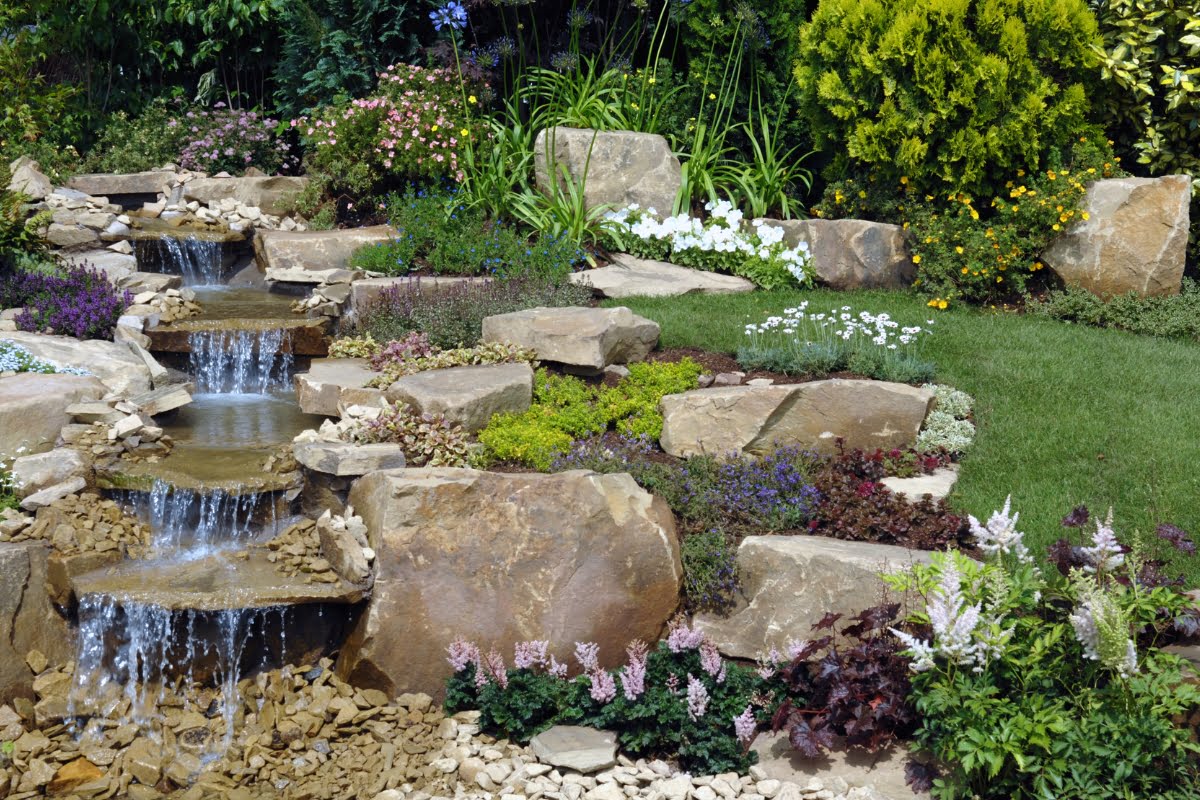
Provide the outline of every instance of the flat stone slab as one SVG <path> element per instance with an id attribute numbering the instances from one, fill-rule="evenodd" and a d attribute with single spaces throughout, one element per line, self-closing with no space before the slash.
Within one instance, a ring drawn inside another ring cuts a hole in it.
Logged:
<path id="1" fill-rule="evenodd" d="M 365 588 L 340 580 L 335 583 L 306 582 L 301 576 L 287 577 L 267 560 L 265 551 L 256 548 L 248 551 L 249 557 L 243 560 L 228 552 L 217 553 L 204 558 L 184 561 L 129 561 L 77 576 L 71 581 L 75 597 L 90 594 L 108 595 L 122 601 L 156 605 L 167 609 L 211 611 L 293 605 L 307 603 L 356 603 L 366 595 Z"/>
<path id="2" fill-rule="evenodd" d="M 126 394 L 143 392 L 151 389 L 151 376 L 145 364 L 127 345 L 104 340 L 81 340 L 65 336 L 56 336 L 24 332 L 7 332 L 0 335 L 0 339 L 14 342 L 25 348 L 34 356 L 61 366 L 74 367 L 85 370 L 96 377 L 112 391 Z"/>
<path id="3" fill-rule="evenodd" d="M 385 242 L 397 236 L 397 231 L 386 224 L 362 228 L 322 231 L 301 231 L 259 230 L 254 239 L 255 256 L 261 270 L 303 269 L 308 270 L 347 269 L 352 252 L 363 246 Z"/>
<path id="4" fill-rule="evenodd" d="M 403 448 L 397 444 L 362 444 L 327 442 L 298 442 L 293 444 L 293 452 L 297 461 L 310 470 L 341 477 L 360 476 L 376 470 L 403 468 L 406 464 Z"/>
<path id="5" fill-rule="evenodd" d="M 909 478 L 889 477 L 883 479 L 881 483 L 894 493 L 904 496 L 912 501 L 917 501 L 928 495 L 935 501 L 943 499 L 949 495 L 958 478 L 958 465 L 936 469 L 932 474 L 914 476 Z"/>
<path id="6" fill-rule="evenodd" d="M 142 413 L 149 416 L 156 416 L 192 403 L 193 383 L 169 385 L 130 397 L 128 401 L 140 408 Z"/>
<path id="7" fill-rule="evenodd" d="M 161 292 L 169 289 L 182 287 L 182 276 L 174 274 L 135 271 L 118 280 L 116 286 L 121 289 L 126 289 L 136 294 L 146 291 Z"/>
<path id="8" fill-rule="evenodd" d="M 611 767 L 616 764 L 617 741 L 615 733 L 581 726 L 554 726 L 532 738 L 530 748 L 541 763 L 586 774 Z"/>
<path id="9" fill-rule="evenodd" d="M 64 374 L 21 373 L 0 379 L 0 460 L 6 461 L 23 453 L 36 453 L 51 449 L 58 438 L 60 430 L 72 421 L 67 409 L 75 403 L 97 400 L 109 391 L 96 377 Z"/>
<path id="10" fill-rule="evenodd" d="M 754 284 L 743 278 L 675 265 L 667 262 L 644 259 L 627 254 L 614 254 L 610 266 L 570 274 L 570 280 L 574 283 L 591 287 L 598 296 L 608 298 L 643 297 L 670 297 L 691 294 L 730 294 L 754 291 Z"/>
<path id="11" fill-rule="evenodd" d="M 480 285 L 489 283 L 492 279 L 483 277 L 447 276 L 423 276 L 419 277 L 399 277 L 365 278 L 352 282 L 350 300 L 352 309 L 356 312 L 361 312 L 375 302 L 387 291 L 398 287 L 417 286 L 422 295 L 434 295 L 468 285 Z"/>
<path id="12" fill-rule="evenodd" d="M 836 379 L 788 385 L 714 387 L 665 396 L 659 405 L 665 420 L 660 442 L 665 451 L 679 458 L 702 454 L 724 455 L 730 453 L 764 455 L 783 445 L 795 445 L 825 453 L 835 452 L 838 438 L 843 438 L 846 448 L 867 450 L 900 448 L 913 445 L 935 396 L 931 391 L 902 384 L 878 381 Z"/>
<path id="13" fill-rule="evenodd" d="M 96 488 L 114 490 L 151 491 L 157 481 L 165 482 L 177 489 L 201 492 L 219 490 L 234 496 L 266 492 L 284 491 L 303 487 L 303 476 L 299 470 L 281 473 L 262 471 L 262 462 L 267 456 L 259 451 L 244 451 L 233 448 L 185 446 L 177 445 L 170 455 L 157 462 L 119 462 L 115 468 L 98 467 L 95 474 Z"/>
<path id="14" fill-rule="evenodd" d="M 552 361 L 581 372 L 599 372 L 609 365 L 642 360 L 658 343 L 660 326 L 651 320 L 638 316 L 625 307 L 603 308 L 568 307 L 548 308 L 540 307 L 484 318 L 482 326 L 483 341 L 505 342 L 534 350 L 541 360 Z"/>
<path id="15" fill-rule="evenodd" d="M 59 254 L 58 261 L 65 266 L 81 266 L 100 271 L 107 276 L 109 282 L 119 286 L 121 282 L 137 272 L 138 265 L 136 257 L 106 249 L 96 249 L 77 253 Z M 135 293 L 143 290 L 138 288 Z"/>
<path id="16" fill-rule="evenodd" d="M 92 196 L 112 197 L 118 195 L 158 195 L 165 186 L 175 182 L 176 176 L 174 172 L 165 170 L 153 170 L 134 173 L 92 173 L 76 175 L 67 181 L 67 186 Z"/>
<path id="17" fill-rule="evenodd" d="M 55 502 L 69 495 L 82 491 L 87 485 L 85 479 L 77 476 L 47 487 L 23 498 L 19 506 L 26 511 L 36 511 Z"/>
<path id="18" fill-rule="evenodd" d="M 24 497 L 77 477 L 83 477 L 86 472 L 86 466 L 80 453 L 72 448 L 62 447 L 45 453 L 23 456 L 14 460 L 10 469 L 13 485 L 19 496 Z"/>
<path id="19" fill-rule="evenodd" d="M 695 617 L 695 624 L 729 657 L 753 660 L 775 648 L 784 653 L 789 640 L 801 641 L 812 637 L 811 627 L 828 612 L 840 612 L 849 617 L 876 603 L 885 586 L 878 574 L 901 569 L 915 563 L 930 563 L 930 553 L 889 545 L 849 541 L 807 535 L 746 537 L 738 547 L 737 566 L 745 602 L 726 618 L 704 613 Z"/>
<path id="20" fill-rule="evenodd" d="M 472 432 L 480 430 L 488 424 L 495 413 L 521 413 L 531 406 L 534 372 L 528 363 L 507 363 L 491 365 L 476 365 L 424 371 L 400 378 L 386 390 L 385 397 L 391 402 L 404 402 L 421 413 L 445 416 L 448 421 Z"/>
<path id="21" fill-rule="evenodd" d="M 328 340 L 330 321 L 328 317 L 310 318 L 262 318 L 194 319 L 180 320 L 147 328 L 144 332 L 151 340 L 151 351 L 187 353 L 191 351 L 190 337 L 194 332 L 211 331 L 248 331 L 287 330 L 280 350 L 298 355 L 322 357 L 328 353 Z"/>
<path id="22" fill-rule="evenodd" d="M 339 405 L 357 405 L 380 406 L 385 398 L 382 389 L 369 388 L 365 385 L 380 374 L 372 371 L 366 359 L 352 358 L 335 359 L 313 359 L 308 372 L 296 374 L 294 378 L 299 404 L 303 412 L 335 417 L 340 416 Z"/>

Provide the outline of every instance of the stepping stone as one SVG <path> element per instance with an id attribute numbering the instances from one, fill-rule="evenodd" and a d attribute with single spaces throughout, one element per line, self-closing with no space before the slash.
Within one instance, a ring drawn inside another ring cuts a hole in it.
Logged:
<path id="1" fill-rule="evenodd" d="M 754 291 L 754 284 L 743 278 L 675 265 L 667 262 L 643 259 L 627 254 L 614 254 L 610 266 L 570 274 L 570 279 L 573 283 L 592 287 L 597 296 L 609 298 L 621 298 L 638 296 L 653 297 L 670 297 L 691 294 L 730 294 Z"/>
<path id="2" fill-rule="evenodd" d="M 944 499 L 950 493 L 958 478 L 958 465 L 936 469 L 932 474 L 924 474 L 908 478 L 890 477 L 885 478 L 880 482 L 894 493 L 904 496 L 912 502 L 918 501 L 926 495 L 930 496 L 933 501 Z"/>
<path id="3" fill-rule="evenodd" d="M 531 749 L 540 762 L 556 767 L 568 769 L 585 774 L 602 770 L 614 766 L 616 762 L 617 740 L 613 732 L 578 726 L 554 726 L 534 737 L 529 744 Z"/>
<path id="4" fill-rule="evenodd" d="M 598 373 L 611 364 L 640 361 L 657 346 L 660 330 L 658 323 L 634 314 L 626 307 L 604 308 L 568 307 L 550 308 L 541 307 L 484 318 L 482 326 L 483 340 L 489 342 L 505 342 L 534 350 L 541 360 L 557 362 L 571 371 L 590 374 Z"/>
<path id="5" fill-rule="evenodd" d="M 397 444 L 362 444 L 327 442 L 298 442 L 293 445 L 293 452 L 297 461 L 310 470 L 341 477 L 352 476 L 357 477 L 376 470 L 401 468 L 405 466 L 406 461 L 402 447 Z"/>
<path id="6" fill-rule="evenodd" d="M 702 454 L 724 455 L 730 453 L 764 455 L 783 445 L 794 445 L 824 453 L 835 453 L 837 439 L 842 438 L 847 449 L 860 448 L 867 451 L 908 447 L 914 443 L 934 398 L 931 390 L 881 381 L 835 379 L 788 385 L 712 387 L 664 397 L 659 405 L 665 419 L 659 443 L 667 453 L 681 458 Z"/>
<path id="7" fill-rule="evenodd" d="M 339 405 L 357 405 L 380 406 L 385 398 L 382 389 L 369 388 L 365 385 L 380 374 L 372 371 L 367 360 L 359 358 L 342 358 L 338 359 L 313 359 L 309 371 L 295 375 L 295 383 L 299 404 L 303 412 L 334 417 L 340 416 Z"/>
<path id="8" fill-rule="evenodd" d="M 400 378 L 386 390 L 385 395 L 390 402 L 405 402 L 420 413 L 445 416 L 449 422 L 460 425 L 471 433 L 486 426 L 495 413 L 524 412 L 531 406 L 534 372 L 528 363 L 510 363 L 490 365 L 477 365 L 425 371 Z"/>

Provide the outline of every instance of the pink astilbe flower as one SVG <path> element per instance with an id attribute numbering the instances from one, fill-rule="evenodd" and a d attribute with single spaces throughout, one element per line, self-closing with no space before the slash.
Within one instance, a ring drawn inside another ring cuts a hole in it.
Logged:
<path id="1" fill-rule="evenodd" d="M 639 640 L 635 640 L 627 647 L 628 664 L 621 668 L 620 677 L 624 695 L 628 701 L 635 701 L 645 692 L 645 685 L 647 654 L 648 650 L 646 645 Z"/>
<path id="2" fill-rule="evenodd" d="M 486 671 L 491 679 L 502 689 L 507 689 L 508 683 L 507 671 L 504 660 L 501 654 L 493 648 L 484 659 L 483 663 Z"/>
<path id="3" fill-rule="evenodd" d="M 701 681 L 688 673 L 687 702 L 689 718 L 694 721 L 704 716 L 709 700 L 709 695 L 706 687 Z"/>
<path id="4" fill-rule="evenodd" d="M 699 646 L 701 665 L 705 672 L 715 679 L 718 684 L 723 683 L 726 676 L 725 664 L 715 644 L 705 638 Z"/>
<path id="5" fill-rule="evenodd" d="M 602 703 L 608 703 L 616 697 L 616 687 L 614 677 L 606 671 L 600 669 L 596 669 L 588 673 L 590 684 L 590 696 L 595 700 Z"/>
<path id="6" fill-rule="evenodd" d="M 676 619 L 671 622 L 667 641 L 668 647 L 674 654 L 698 648 L 705 640 L 704 634 L 688 626 L 686 622 L 680 619 Z"/>
<path id="7" fill-rule="evenodd" d="M 447 649 L 449 656 L 447 660 L 456 672 L 462 672 L 469 664 L 478 664 L 480 659 L 480 653 L 478 648 L 475 644 L 458 638 Z"/>
<path id="8" fill-rule="evenodd" d="M 568 668 L 566 664 L 559 663 L 552 654 L 549 658 L 549 662 L 547 668 L 547 673 L 558 678 L 565 678 L 567 674 Z"/>
<path id="9" fill-rule="evenodd" d="M 532 641 L 519 642 L 515 645 L 514 664 L 517 669 L 532 669 L 547 664 L 547 653 L 549 642 L 534 640 Z"/>
<path id="10" fill-rule="evenodd" d="M 764 680 L 768 680 L 774 676 L 777 672 L 779 663 L 782 661 L 782 656 L 776 648 L 772 648 L 768 653 L 765 658 L 760 657 L 759 665 L 756 671 L 759 676 Z"/>
<path id="11" fill-rule="evenodd" d="M 757 722 L 754 715 L 752 706 L 748 705 L 740 715 L 734 717 L 733 720 L 736 738 L 744 746 L 748 746 L 753 739 L 757 728 Z"/>
<path id="12" fill-rule="evenodd" d="M 675 695 L 679 693 L 679 680 L 677 674 L 671 673 L 668 677 L 666 683 L 666 687 L 670 694 Z"/>
<path id="13" fill-rule="evenodd" d="M 599 644 L 589 642 L 587 643 L 575 642 L 575 656 L 582 668 L 586 672 L 591 672 L 599 669 L 598 654 Z"/>

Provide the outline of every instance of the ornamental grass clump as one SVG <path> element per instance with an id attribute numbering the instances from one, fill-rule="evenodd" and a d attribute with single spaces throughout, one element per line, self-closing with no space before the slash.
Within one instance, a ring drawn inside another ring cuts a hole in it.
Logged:
<path id="1" fill-rule="evenodd" d="M 998 799 L 1016 797 L 1095 798 L 1155 797 L 1176 800 L 1195 797 L 1200 749 L 1177 719 L 1186 721 L 1200 706 L 1200 689 L 1186 680 L 1182 660 L 1158 648 L 1171 630 L 1194 630 L 1198 611 L 1181 586 L 1162 577 L 1160 563 L 1148 559 L 1145 541 L 1119 542 L 1110 517 L 1096 523 L 1082 546 L 1063 541 L 1051 548 L 1051 557 L 1065 573 L 1066 581 L 1052 582 L 1035 563 L 1018 528 L 1019 517 L 1007 503 L 984 523 L 971 516 L 970 529 L 986 560 L 980 563 L 955 552 L 935 555 L 932 562 L 886 578 L 893 588 L 922 594 L 925 606 L 891 631 L 904 644 L 912 673 L 912 703 L 918 713 L 912 747 L 923 759 L 908 766 L 909 783 L 941 800 L 969 796 Z M 1190 537 L 1172 526 L 1161 526 L 1159 535 L 1184 553 L 1195 552 Z M 1079 507 L 1063 523 L 1083 530 L 1088 520 L 1087 510 Z"/>
<path id="2" fill-rule="evenodd" d="M 521 642 L 516 645 L 512 668 L 494 648 L 485 653 L 477 644 L 459 640 L 447 648 L 454 673 L 448 680 L 445 707 L 449 713 L 477 709 L 481 712 L 480 723 L 486 732 L 523 743 L 553 725 L 583 725 L 616 732 L 622 750 L 634 756 L 677 757 L 682 768 L 701 775 L 732 771 L 745 772 L 758 758 L 750 748 L 765 699 L 760 693 L 761 681 L 753 670 L 723 661 L 716 647 L 701 633 L 676 620 L 665 640 L 652 647 L 636 640 L 628 645 L 622 667 L 602 669 L 599 648 L 595 643 L 575 643 L 574 654 L 578 674 L 568 679 L 568 664 L 557 661 L 547 641 Z"/>
<path id="3" fill-rule="evenodd" d="M 118 318 L 132 301 L 132 295 L 127 291 L 118 293 L 104 273 L 84 265 L 67 267 L 60 272 L 33 272 L 19 271 L 0 284 L 0 306 L 24 308 L 14 320 L 20 330 L 32 332 L 49 332 L 84 339 L 110 339 Z"/>
<path id="4" fill-rule="evenodd" d="M 875 379 L 915 384 L 929 381 L 934 376 L 935 364 L 920 357 L 923 343 L 933 332 L 933 319 L 923 325 L 903 326 L 885 312 L 876 315 L 866 311 L 854 312 L 850 306 L 832 309 L 828 312 L 809 312 L 807 300 L 795 307 L 785 309 L 782 315 L 770 315 L 763 323 L 745 325 L 746 344 L 738 350 L 737 359 L 747 369 L 762 369 L 788 374 L 802 374 L 822 377 L 831 373 L 848 370 Z"/>

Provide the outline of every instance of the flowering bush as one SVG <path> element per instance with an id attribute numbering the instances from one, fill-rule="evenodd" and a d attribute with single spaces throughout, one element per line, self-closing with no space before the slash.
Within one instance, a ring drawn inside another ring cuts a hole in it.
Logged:
<path id="1" fill-rule="evenodd" d="M 864 310 L 855 315 L 850 305 L 820 313 L 809 313 L 807 300 L 798 306 L 786 309 L 783 316 L 770 316 L 761 324 L 746 324 L 745 331 L 748 342 L 738 352 L 738 361 L 749 369 L 766 369 L 787 374 L 807 374 L 823 376 L 835 371 L 848 370 L 873 378 L 908 383 L 921 383 L 933 377 L 934 364 L 920 358 L 921 343 L 932 333 L 933 320 L 927 320 L 926 326 L 901 326 L 886 313 L 874 315 Z"/>
<path id="2" fill-rule="evenodd" d="M 128 291 L 118 294 L 103 273 L 84 266 L 71 266 L 61 273 L 41 272 L 17 272 L 0 286 L 0 305 L 7 307 L 23 307 L 24 311 L 15 320 L 21 330 L 35 332 L 51 331 L 80 338 L 95 338 L 110 339 L 118 318 L 133 299 Z"/>
<path id="3" fill-rule="evenodd" d="M 271 175 L 283 168 L 296 165 L 298 160 L 290 153 L 291 146 L 274 135 L 277 120 L 260 116 L 257 112 L 232 109 L 219 102 L 212 109 L 190 110 L 181 116 L 166 122 L 169 128 L 179 130 L 183 143 L 179 158 L 180 165 L 188 169 L 213 173 L 224 171 L 234 174 L 240 173 L 253 166 Z"/>
<path id="4" fill-rule="evenodd" d="M 939 798 L 1082 797 L 1193 797 L 1198 774 L 1195 758 L 1200 748 L 1172 719 L 1200 707 L 1200 690 L 1183 680 L 1180 660 L 1155 648 L 1160 638 L 1192 603 L 1178 588 L 1145 579 L 1144 544 L 1121 545 L 1110 519 L 1096 523 L 1088 546 L 1079 547 L 1067 587 L 1052 585 L 1034 563 L 1018 528 L 1019 517 L 1007 503 L 984 523 L 970 517 L 970 529 L 988 561 L 980 564 L 951 551 L 888 580 L 897 589 L 917 591 L 925 597 L 925 609 L 909 619 L 916 630 L 893 629 L 912 661 L 913 702 L 920 715 L 913 747 L 933 755 L 934 763 L 909 765 L 910 782 Z M 1166 525 L 1159 534 L 1185 551 L 1192 542 L 1178 530 Z M 1083 525 L 1087 512 L 1079 508 L 1065 522 Z"/>
<path id="5" fill-rule="evenodd" d="M 18 373 L 27 372 L 48 374 L 61 373 L 79 375 L 90 375 L 86 370 L 70 366 L 64 367 L 45 360 L 34 357 L 27 349 L 11 341 L 0 340 L 0 374 L 12 372 Z"/>
<path id="6" fill-rule="evenodd" d="M 365 194 L 376 188 L 388 176 L 405 180 L 427 180 L 448 177 L 460 182 L 464 178 L 459 162 L 461 148 L 473 134 L 469 113 L 463 106 L 462 88 L 454 70 L 397 64 L 378 73 L 379 94 L 319 109 L 311 117 L 292 119 L 291 126 L 299 131 L 313 169 L 334 177 L 340 184 Z"/>
<path id="7" fill-rule="evenodd" d="M 576 642 L 574 654 L 581 673 L 568 679 L 568 665 L 557 661 L 547 641 L 520 642 L 515 647 L 514 667 L 510 669 L 495 648 L 484 654 L 476 644 L 458 640 L 449 647 L 449 662 L 455 671 L 447 684 L 446 707 L 448 712 L 479 708 L 484 730 L 522 743 L 554 724 L 582 725 L 615 731 L 623 751 L 634 755 L 653 754 L 676 757 L 684 769 L 703 774 L 746 770 L 757 758 L 749 747 L 757 728 L 756 714 L 761 710 L 760 679 L 752 670 L 724 661 L 715 646 L 700 633 L 677 621 L 673 623 L 667 639 L 652 648 L 637 640 L 628 646 L 624 666 L 610 670 L 601 669 L 597 644 Z"/>
<path id="8" fill-rule="evenodd" d="M 788 248 L 783 242 L 782 228 L 755 221 L 750 232 L 743 229 L 743 214 L 727 201 L 705 204 L 711 216 L 705 221 L 683 213 L 660 221 L 653 209 L 643 210 L 636 205 L 607 213 L 605 217 L 609 248 L 621 250 L 643 257 L 669 260 L 673 263 L 711 271 L 720 270 L 744 277 L 766 290 L 810 284 L 812 277 L 807 244 L 802 242 L 795 248 Z"/>
<path id="9" fill-rule="evenodd" d="M 394 443 L 402 446 L 407 463 L 413 466 L 448 467 L 467 466 L 471 456 L 471 449 L 467 436 L 460 426 L 452 425 L 444 417 L 425 414 L 417 415 L 404 403 L 385 405 L 379 416 L 359 418 L 346 433 L 347 440 L 359 443 Z"/>

